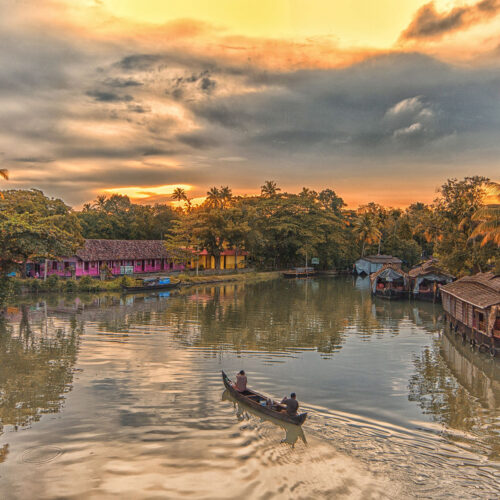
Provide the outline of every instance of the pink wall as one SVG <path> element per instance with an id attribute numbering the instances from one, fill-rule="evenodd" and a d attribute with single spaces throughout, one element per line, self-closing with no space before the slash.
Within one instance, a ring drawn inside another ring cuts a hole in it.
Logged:
<path id="1" fill-rule="evenodd" d="M 104 264 L 106 264 L 111 271 L 113 275 L 120 275 L 122 265 L 133 266 L 134 270 L 134 274 L 138 274 L 168 271 L 180 271 L 186 267 L 182 264 L 172 263 L 166 259 L 144 259 L 146 260 L 114 261 L 100 261 Z M 72 277 L 72 269 L 74 269 L 76 277 L 87 276 L 92 276 L 97 277 L 100 273 L 100 265 L 98 261 L 83 262 L 75 258 L 71 259 L 65 259 L 61 262 L 49 260 L 47 270 L 47 276 L 56 275 L 63 277 Z M 29 276 L 35 277 L 37 270 L 40 277 L 44 276 L 44 263 L 37 265 L 30 263 L 30 267 Z"/>

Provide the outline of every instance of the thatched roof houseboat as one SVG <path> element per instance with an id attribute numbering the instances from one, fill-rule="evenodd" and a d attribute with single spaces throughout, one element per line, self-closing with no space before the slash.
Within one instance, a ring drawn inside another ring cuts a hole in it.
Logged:
<path id="1" fill-rule="evenodd" d="M 425 262 L 412 268 L 408 274 L 410 278 L 411 295 L 415 298 L 436 302 L 440 297 L 440 287 L 454 281 L 454 277 L 440 268 L 437 259 L 430 259 Z"/>
<path id="2" fill-rule="evenodd" d="M 387 299 L 400 299 L 408 296 L 409 288 L 409 277 L 399 266 L 392 264 L 387 264 L 370 276 L 372 294 Z"/>
<path id="3" fill-rule="evenodd" d="M 355 270 L 357 274 L 363 274 L 370 275 L 375 272 L 381 269 L 385 265 L 393 265 L 399 267 L 401 267 L 402 262 L 399 258 L 388 255 L 371 255 L 369 256 L 364 256 L 357 260 L 354 265 Z"/>
<path id="4" fill-rule="evenodd" d="M 500 276 L 489 272 L 462 278 L 441 288 L 442 302 L 451 329 L 462 336 L 464 340 L 469 340 L 472 345 L 479 345 L 481 350 L 489 350 L 494 357 L 500 349 Z"/>

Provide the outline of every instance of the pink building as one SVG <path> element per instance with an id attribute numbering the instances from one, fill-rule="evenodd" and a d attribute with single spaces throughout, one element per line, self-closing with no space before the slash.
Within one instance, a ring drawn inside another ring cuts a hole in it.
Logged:
<path id="1" fill-rule="evenodd" d="M 98 276 L 107 269 L 114 275 L 135 274 L 161 272 L 176 271 L 184 269 L 184 265 L 174 263 L 161 240 L 120 240 L 90 239 L 85 241 L 84 246 L 77 251 L 75 256 L 58 260 L 49 260 L 47 264 L 47 275 L 55 274 L 63 277 Z M 34 277 L 44 275 L 45 269 L 45 263 L 27 263 L 27 275 Z"/>

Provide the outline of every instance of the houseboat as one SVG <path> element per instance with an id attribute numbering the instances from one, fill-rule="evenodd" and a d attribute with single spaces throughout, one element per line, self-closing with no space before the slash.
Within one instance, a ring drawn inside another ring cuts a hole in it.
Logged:
<path id="1" fill-rule="evenodd" d="M 450 327 L 456 334 L 461 335 L 464 341 L 469 341 L 473 346 L 478 345 L 481 351 L 489 351 L 492 356 L 497 355 L 500 350 L 500 276 L 489 272 L 465 277 L 441 287 L 442 302 L 446 317 Z"/>
<path id="2" fill-rule="evenodd" d="M 435 302 L 440 300 L 440 287 L 454 281 L 454 277 L 440 268 L 436 259 L 430 259 L 425 262 L 412 268 L 409 272 L 411 292 L 410 295 L 414 298 Z"/>
<path id="3" fill-rule="evenodd" d="M 357 260 L 354 265 L 355 272 L 359 275 L 363 274 L 370 275 L 375 272 L 379 270 L 385 265 L 391 265 L 397 267 L 401 267 L 402 262 L 399 258 L 388 255 L 371 255 L 369 256 L 364 256 Z"/>
<path id="4" fill-rule="evenodd" d="M 408 297 L 409 287 L 409 276 L 398 266 L 389 264 L 384 266 L 370 276 L 371 288 L 373 295 L 389 300 L 400 299 Z"/>

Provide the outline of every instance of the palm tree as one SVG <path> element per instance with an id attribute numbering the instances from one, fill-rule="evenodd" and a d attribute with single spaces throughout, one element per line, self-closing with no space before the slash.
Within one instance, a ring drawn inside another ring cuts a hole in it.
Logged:
<path id="1" fill-rule="evenodd" d="M 227 186 L 221 186 L 219 193 L 222 207 L 224 208 L 228 206 L 230 203 L 232 199 L 232 190 Z"/>
<path id="2" fill-rule="evenodd" d="M 265 182 L 261 187 L 261 196 L 269 198 L 274 196 L 278 193 L 277 192 L 282 190 L 277 186 L 277 185 L 275 181 L 269 180 L 271 181 L 265 181 Z"/>
<path id="3" fill-rule="evenodd" d="M 355 221 L 354 220 L 353 229 L 354 233 L 357 234 L 358 240 L 362 242 L 362 251 L 361 255 L 364 256 L 365 248 L 365 243 L 371 244 L 375 243 L 380 240 L 381 236 L 381 231 L 377 228 L 376 223 L 374 219 L 370 213 L 365 212 L 360 214 L 359 214 Z"/>
<path id="4" fill-rule="evenodd" d="M 487 182 L 487 194 L 495 203 L 485 205 L 479 208 L 472 216 L 471 220 L 479 223 L 471 234 L 470 239 L 474 239 L 478 237 L 482 236 L 481 246 L 483 246 L 490 241 L 491 241 L 500 246 L 500 184 L 493 182 Z"/>
<path id="5" fill-rule="evenodd" d="M 218 188 L 214 187 L 212 187 L 207 193 L 206 203 L 209 208 L 219 208 L 221 205 L 221 194 Z"/>
<path id="6" fill-rule="evenodd" d="M 7 169 L 2 169 L 4 168 L 0 169 L 0 177 L 1 177 L 6 180 L 10 179 L 9 178 L 9 173 Z M 0 193 L 0 196 L 3 200 L 4 198 L 4 197 L 3 193 Z"/>

